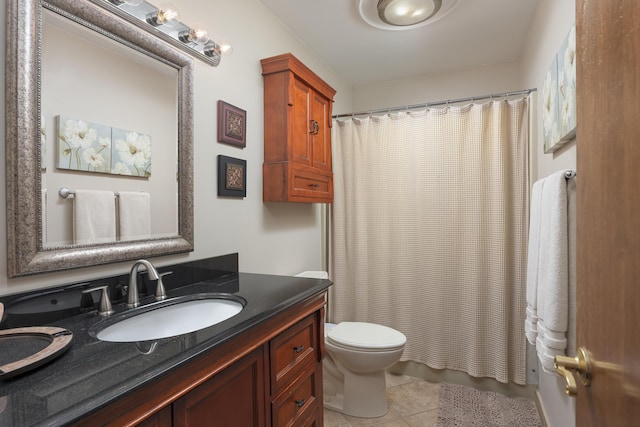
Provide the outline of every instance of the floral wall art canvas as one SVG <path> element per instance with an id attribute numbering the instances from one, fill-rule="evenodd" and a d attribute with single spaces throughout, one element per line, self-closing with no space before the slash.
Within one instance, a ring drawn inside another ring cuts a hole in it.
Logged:
<path id="1" fill-rule="evenodd" d="M 571 29 L 560 50 L 558 57 L 558 71 L 559 117 L 560 121 L 559 126 L 559 134 L 561 139 L 569 140 L 575 136 L 576 126 L 576 59 L 575 24 Z"/>
<path id="2" fill-rule="evenodd" d="M 58 145 L 57 168 L 102 173 L 110 173 L 111 167 L 111 127 L 68 117 L 60 115 L 56 117 L 58 132 Z"/>
<path id="3" fill-rule="evenodd" d="M 151 176 L 151 137 L 145 134 L 116 128 L 110 126 L 89 122 L 60 115 L 56 117 L 58 130 L 58 155 L 57 168 L 62 169 L 103 173 L 147 178 Z"/>
<path id="4" fill-rule="evenodd" d="M 112 131 L 113 149 L 111 168 L 111 174 L 134 176 L 139 177 L 151 177 L 151 136 L 141 133 L 114 128 Z"/>
<path id="5" fill-rule="evenodd" d="M 560 49 L 555 56 L 544 79 L 542 92 L 543 104 L 543 127 L 544 149 L 545 153 L 552 153 L 574 138 L 576 133 L 576 58 L 575 35 L 575 23 L 569 32 Z"/>

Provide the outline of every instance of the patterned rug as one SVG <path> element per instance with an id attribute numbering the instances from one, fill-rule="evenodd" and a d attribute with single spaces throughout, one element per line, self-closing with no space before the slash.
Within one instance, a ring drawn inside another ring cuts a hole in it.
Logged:
<path id="1" fill-rule="evenodd" d="M 465 386 L 453 384 L 443 383 L 440 390 L 437 427 L 541 427 L 541 422 L 534 403 L 526 398 L 510 398 L 498 393 L 481 391 Z"/>

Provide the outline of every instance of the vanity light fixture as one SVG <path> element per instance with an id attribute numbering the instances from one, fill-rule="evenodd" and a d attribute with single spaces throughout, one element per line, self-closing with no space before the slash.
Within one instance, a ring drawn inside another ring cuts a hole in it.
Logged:
<path id="1" fill-rule="evenodd" d="M 181 22 L 179 13 L 173 5 L 166 3 L 156 6 L 145 0 L 89 0 L 100 5 L 137 26 L 142 28 L 176 47 L 213 66 L 218 66 L 222 55 L 227 55 L 232 51 L 230 43 L 224 41 L 216 42 L 211 40 L 208 32 L 203 25 L 197 24 L 190 26 Z"/>
<path id="2" fill-rule="evenodd" d="M 379 18 L 387 24 L 398 26 L 416 25 L 427 20 L 438 12 L 442 5 L 442 0 L 379 0 L 377 7 Z"/>

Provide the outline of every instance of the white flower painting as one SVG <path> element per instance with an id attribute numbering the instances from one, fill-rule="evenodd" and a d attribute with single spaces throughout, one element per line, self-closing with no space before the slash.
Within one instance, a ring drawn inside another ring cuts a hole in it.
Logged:
<path id="1" fill-rule="evenodd" d="M 58 157 L 57 168 L 62 169 L 113 174 L 147 178 L 151 176 L 151 136 L 141 133 L 114 128 L 104 125 L 89 122 L 60 115 L 57 119 L 58 133 Z"/>
<path id="2" fill-rule="evenodd" d="M 576 120 L 576 104 L 575 100 L 576 88 L 576 57 L 575 34 L 575 24 L 571 29 L 558 54 L 558 84 L 559 106 L 559 134 L 563 140 L 575 136 Z"/>
<path id="3" fill-rule="evenodd" d="M 151 136 L 136 132 L 123 130 L 114 128 L 112 131 L 112 138 L 114 146 L 111 165 L 111 174 L 126 175 L 141 177 L 151 177 Z"/>
<path id="4" fill-rule="evenodd" d="M 575 35 L 575 23 L 555 56 L 543 82 L 542 94 L 543 122 L 543 131 L 545 154 L 556 150 L 574 137 L 576 132 L 576 58 Z"/>
<path id="5" fill-rule="evenodd" d="M 543 83 L 542 94 L 543 124 L 543 128 L 544 144 L 545 148 L 550 146 L 558 141 L 558 128 L 557 124 L 558 118 L 557 95 L 557 81 L 558 77 L 557 68 L 557 58 L 554 57 L 552 64 L 547 72 Z"/>
<path id="6" fill-rule="evenodd" d="M 64 116 L 57 116 L 58 138 L 58 149 L 57 168 L 91 172 L 110 173 L 111 157 L 111 127 Z"/>

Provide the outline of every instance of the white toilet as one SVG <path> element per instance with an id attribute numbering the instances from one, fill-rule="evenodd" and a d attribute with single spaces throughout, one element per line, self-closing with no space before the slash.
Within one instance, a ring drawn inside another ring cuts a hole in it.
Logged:
<path id="1" fill-rule="evenodd" d="M 324 407 L 347 415 L 366 418 L 382 417 L 388 411 L 386 392 L 385 370 L 400 359 L 406 343 L 406 336 L 397 330 L 378 324 L 359 322 L 342 322 L 338 324 L 325 323 L 325 339 L 326 355 L 323 361 L 323 383 Z M 296 276 L 309 278 L 328 279 L 327 271 L 306 271 Z"/>
<path id="2" fill-rule="evenodd" d="M 405 335 L 398 331 L 382 325 L 359 322 L 344 322 L 337 324 L 325 324 L 325 344 L 327 355 L 323 362 L 323 382 L 324 404 L 326 408 L 352 416 L 368 418 L 380 417 L 387 413 L 385 369 L 397 362 L 401 357 L 406 341 Z"/>

